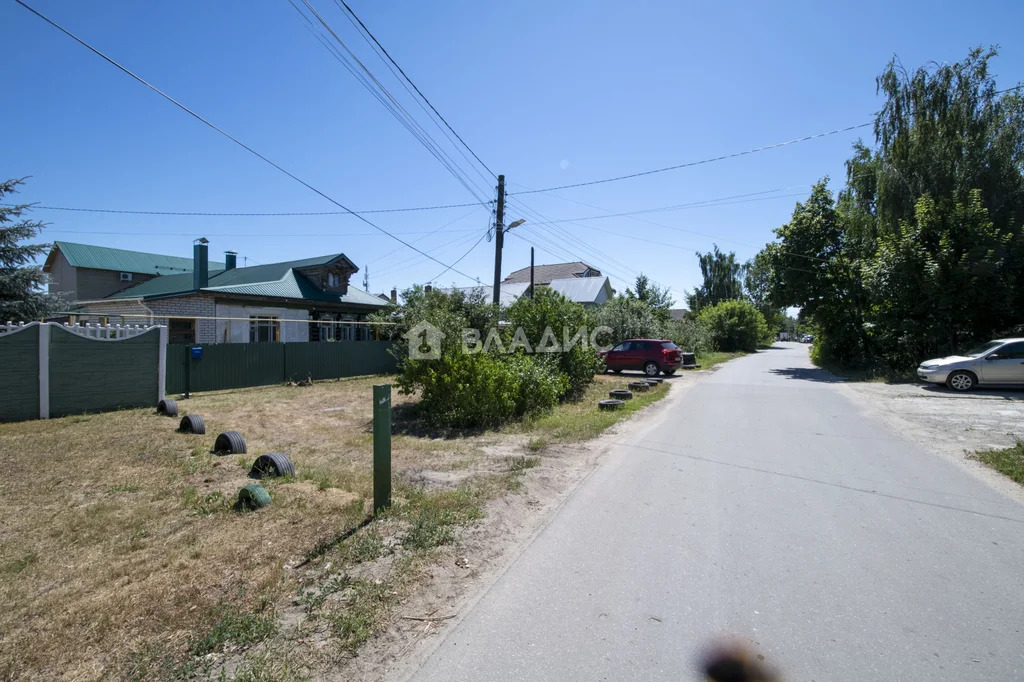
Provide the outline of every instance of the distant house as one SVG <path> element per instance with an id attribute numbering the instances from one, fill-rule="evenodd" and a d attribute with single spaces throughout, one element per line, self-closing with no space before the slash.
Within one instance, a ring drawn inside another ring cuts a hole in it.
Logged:
<path id="1" fill-rule="evenodd" d="M 307 259 L 238 268 L 236 253 L 228 251 L 224 263 L 208 263 L 208 245 L 196 243 L 192 260 L 108 248 L 57 243 L 47 260 L 48 271 L 61 268 L 54 291 L 62 291 L 75 301 L 73 311 L 82 322 L 123 317 L 126 323 L 167 324 L 171 343 L 230 343 L 345 340 L 369 338 L 364 326 L 325 324 L 334 321 L 364 321 L 369 314 L 388 305 L 379 297 L 348 285 L 351 276 L 359 269 L 341 252 Z M 129 286 L 112 286 L 109 275 L 117 275 L 115 282 L 127 281 Z M 122 280 L 120 273 L 131 273 L 131 280 Z"/>
<path id="2" fill-rule="evenodd" d="M 582 262 L 572 262 L 547 265 L 534 265 L 534 282 L 538 285 L 547 285 L 556 280 L 579 278 L 600 277 L 602 272 Z M 530 268 L 526 267 L 512 272 L 503 280 L 502 284 L 521 283 L 530 283 Z"/>
<path id="3" fill-rule="evenodd" d="M 49 292 L 62 294 L 69 302 L 102 299 L 156 277 L 175 274 L 190 273 L 193 269 L 193 258 L 170 256 L 68 242 L 58 241 L 53 246 L 42 268 L 49 276 Z M 224 263 L 209 263 L 210 270 L 217 271 L 224 270 Z"/>
<path id="4" fill-rule="evenodd" d="M 685 319 L 689 316 L 690 312 L 689 309 L 669 309 L 669 318 L 674 321 Z"/>
<path id="5" fill-rule="evenodd" d="M 547 287 L 562 294 L 568 299 L 586 306 L 597 306 L 614 296 L 614 291 L 607 276 L 590 276 L 586 278 L 555 279 L 545 283 L 537 283 L 538 287 Z M 520 297 L 529 295 L 529 282 L 520 282 L 502 283 L 500 290 L 501 304 L 510 305 Z M 480 291 L 486 300 L 493 300 L 493 286 L 477 286 L 452 289 L 448 289 L 444 291 Z"/>

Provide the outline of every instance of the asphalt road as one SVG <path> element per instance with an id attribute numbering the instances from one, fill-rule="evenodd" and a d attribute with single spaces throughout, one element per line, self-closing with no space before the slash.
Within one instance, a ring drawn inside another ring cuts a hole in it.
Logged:
<path id="1" fill-rule="evenodd" d="M 684 393 L 647 429 L 617 447 L 439 645 L 413 680 L 697 680 L 696 655 L 714 636 L 727 633 L 751 643 L 790 680 L 1024 680 L 1024 505 L 1004 496 L 951 462 L 921 450 L 861 413 L 824 373 L 811 367 L 804 344 L 779 344 L 776 348 L 731 362 Z"/>

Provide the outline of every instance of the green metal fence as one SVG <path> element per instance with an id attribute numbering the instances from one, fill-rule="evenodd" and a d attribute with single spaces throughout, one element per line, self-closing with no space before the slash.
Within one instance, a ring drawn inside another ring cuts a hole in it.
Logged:
<path id="1" fill-rule="evenodd" d="M 34 325 L 9 333 L 0 334 L 0 375 L 2 386 L 0 393 L 0 421 L 15 421 L 36 418 L 40 413 L 38 372 L 39 364 L 39 325 Z"/>
<path id="2" fill-rule="evenodd" d="M 386 341 L 338 341 L 331 342 L 251 343 L 196 345 L 171 345 L 167 346 L 166 389 L 168 394 L 217 390 L 274 384 L 287 381 L 316 380 L 394 372 L 397 368 L 397 362 L 390 352 L 394 342 Z M 191 348 L 201 348 L 201 357 L 193 359 Z"/>

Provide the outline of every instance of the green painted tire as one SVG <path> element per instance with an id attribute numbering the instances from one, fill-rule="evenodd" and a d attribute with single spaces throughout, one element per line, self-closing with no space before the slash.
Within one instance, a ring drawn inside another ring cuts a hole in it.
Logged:
<path id="1" fill-rule="evenodd" d="M 258 484 L 248 484 L 239 491 L 238 498 L 238 508 L 254 510 L 269 506 L 272 500 L 267 490 L 262 486 Z"/>

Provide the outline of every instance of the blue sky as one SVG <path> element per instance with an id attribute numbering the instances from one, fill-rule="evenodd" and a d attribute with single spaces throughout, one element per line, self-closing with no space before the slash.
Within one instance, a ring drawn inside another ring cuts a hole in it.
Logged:
<path id="1" fill-rule="evenodd" d="M 1001 45 L 993 70 L 1001 88 L 1024 80 L 1024 4 L 1018 2 L 782 3 L 582 2 L 437 3 L 355 0 L 349 4 L 488 167 L 507 176 L 508 192 L 582 182 L 718 156 L 870 121 L 879 104 L 873 80 L 894 53 L 908 66 L 961 59 L 972 45 Z M 467 203 L 474 198 L 316 41 L 287 0 L 141 3 L 116 0 L 100 3 L 34 0 L 30 4 L 284 167 L 354 210 Z M 17 200 L 57 206 L 166 211 L 235 212 L 333 211 L 335 207 L 172 106 L 9 0 L 0 3 L 0 52 L 5 68 L 0 175 L 33 176 Z M 620 291 L 641 271 L 672 290 L 677 300 L 701 281 L 694 251 L 717 245 L 747 260 L 789 218 L 795 201 L 822 175 L 840 179 L 850 146 L 867 128 L 724 161 L 614 183 L 512 197 L 506 220 L 528 219 L 505 240 L 504 273 L 528 265 L 531 241 L 540 263 L 579 258 L 607 273 Z M 176 217 L 40 211 L 33 215 L 50 223 L 44 237 L 188 256 L 193 237 L 208 236 L 212 255 L 233 248 L 252 264 L 342 251 L 369 273 L 370 289 L 378 292 L 435 279 L 444 268 L 349 216 L 281 217 Z M 370 219 L 447 264 L 464 255 L 486 229 L 490 213 L 484 207 L 371 215 Z M 393 93 L 405 93 L 331 1 L 310 0 L 341 37 Z M 456 268 L 489 283 L 493 273 L 493 244 L 483 240 Z M 541 223 L 768 192 L 711 205 L 643 215 L 546 224 Z M 402 101 L 436 137 L 442 136 L 409 98 Z M 437 283 L 467 285 L 473 282 L 449 271 Z M 491 199 L 495 185 L 468 171 Z"/>

